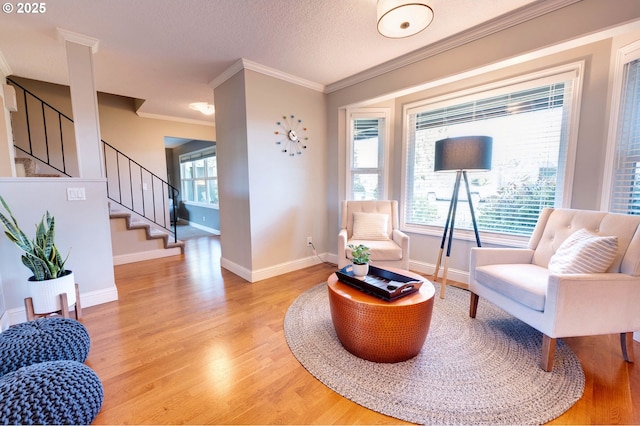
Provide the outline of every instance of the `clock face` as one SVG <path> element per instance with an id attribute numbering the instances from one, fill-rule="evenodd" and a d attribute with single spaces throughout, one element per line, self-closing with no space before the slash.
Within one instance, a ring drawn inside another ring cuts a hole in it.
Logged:
<path id="1" fill-rule="evenodd" d="M 293 115 L 289 116 L 283 116 L 283 121 L 278 121 L 276 124 L 283 130 L 277 130 L 273 133 L 277 135 L 282 135 L 282 139 L 277 141 L 275 143 L 282 146 L 282 152 L 287 153 L 291 156 L 300 155 L 302 154 L 302 150 L 307 148 L 306 141 L 308 141 L 308 137 L 306 135 L 307 128 L 302 126 L 302 120 L 297 119 L 297 121 Z"/>

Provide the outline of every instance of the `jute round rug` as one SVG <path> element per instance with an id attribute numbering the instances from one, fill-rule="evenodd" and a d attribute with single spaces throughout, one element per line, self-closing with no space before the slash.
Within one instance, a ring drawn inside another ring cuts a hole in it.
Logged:
<path id="1" fill-rule="evenodd" d="M 420 353 L 414 359 L 394 364 L 375 363 L 355 357 L 342 347 L 333 328 L 325 283 L 312 288 L 297 298 L 288 309 L 284 321 L 285 336 L 292 353 L 310 373 L 332 390 L 369 409 L 406 421 L 423 424 L 542 424 L 555 418 L 566 411 L 582 396 L 584 389 L 584 374 L 578 359 L 566 344 L 558 340 L 553 371 L 545 372 L 540 367 L 542 337 L 540 333 L 488 302 L 480 300 L 476 320 L 468 316 L 469 292 L 448 286 L 445 299 L 439 299 L 437 282 L 432 322 L 427 339 Z"/>

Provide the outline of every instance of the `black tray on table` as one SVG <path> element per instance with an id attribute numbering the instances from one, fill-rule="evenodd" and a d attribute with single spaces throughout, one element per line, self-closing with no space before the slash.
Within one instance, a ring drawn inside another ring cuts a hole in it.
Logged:
<path id="1" fill-rule="evenodd" d="M 370 265 L 368 274 L 364 277 L 356 277 L 353 272 L 352 265 L 348 265 L 337 271 L 336 274 L 339 280 L 361 291 L 387 301 L 393 301 L 418 291 L 423 283 L 422 281 Z"/>

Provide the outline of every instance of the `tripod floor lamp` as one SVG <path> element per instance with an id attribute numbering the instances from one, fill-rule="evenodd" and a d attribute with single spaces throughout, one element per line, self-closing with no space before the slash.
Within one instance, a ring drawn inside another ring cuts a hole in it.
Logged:
<path id="1" fill-rule="evenodd" d="M 444 262 L 440 298 L 444 298 L 447 279 L 448 265 L 451 250 L 461 178 L 464 178 L 468 203 L 470 210 L 477 246 L 481 246 L 467 175 L 467 170 L 490 170 L 492 155 L 492 138 L 487 136 L 469 136 L 463 137 L 449 138 L 437 141 L 435 145 L 435 160 L 434 171 L 456 171 L 456 178 L 442 238 L 441 245 L 435 268 L 434 279 L 437 280 L 445 245 L 447 243 L 446 256 Z"/>

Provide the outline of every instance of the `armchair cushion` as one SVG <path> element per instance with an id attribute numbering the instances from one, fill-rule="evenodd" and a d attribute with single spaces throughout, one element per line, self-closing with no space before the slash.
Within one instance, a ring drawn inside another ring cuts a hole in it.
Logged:
<path id="1" fill-rule="evenodd" d="M 615 236 L 601 236 L 594 234 L 583 228 L 570 235 L 561 245 L 556 252 L 551 258 L 548 266 L 549 272 L 558 274 L 567 273 L 573 274 L 576 273 L 599 273 L 606 272 L 616 256 L 618 247 L 618 238 Z"/>
<path id="2" fill-rule="evenodd" d="M 353 232 L 352 239 L 357 240 L 389 240 L 389 236 L 388 225 L 389 219 L 387 214 L 359 212 L 353 212 Z"/>
<path id="3" fill-rule="evenodd" d="M 549 272 L 546 268 L 531 264 L 494 264 L 475 268 L 475 275 L 477 280 L 487 287 L 492 289 L 505 296 L 519 303 L 537 311 L 543 311 L 545 307 L 545 303 Z"/>
<path id="4" fill-rule="evenodd" d="M 383 241 L 381 240 L 350 240 L 349 243 L 354 245 L 363 244 L 370 248 L 370 260 L 373 262 L 382 260 L 389 261 L 396 261 L 402 259 L 402 247 L 397 244 L 393 241 L 388 239 Z M 347 258 L 352 259 L 351 249 L 347 249 Z"/>

